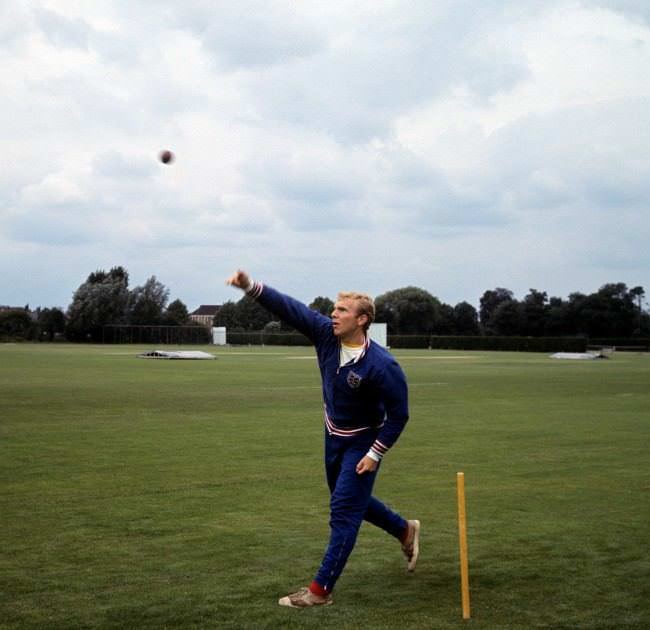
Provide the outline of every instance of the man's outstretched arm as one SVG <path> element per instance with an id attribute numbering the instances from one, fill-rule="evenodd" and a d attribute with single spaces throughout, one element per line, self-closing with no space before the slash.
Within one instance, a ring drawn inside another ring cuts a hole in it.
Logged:
<path id="1" fill-rule="evenodd" d="M 246 271 L 238 269 L 226 280 L 226 284 L 242 289 L 250 297 L 254 299 L 268 310 L 276 315 L 283 321 L 289 324 L 308 337 L 317 346 L 319 341 L 332 334 L 331 320 L 310 308 L 301 302 L 270 287 L 259 282 L 254 281 Z"/>

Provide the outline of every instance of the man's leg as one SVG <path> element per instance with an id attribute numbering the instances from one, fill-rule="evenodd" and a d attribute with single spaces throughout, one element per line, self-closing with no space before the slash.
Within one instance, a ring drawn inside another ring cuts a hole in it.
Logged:
<path id="1" fill-rule="evenodd" d="M 319 586 L 326 592 L 331 592 L 344 567 L 356 541 L 360 526 L 367 511 L 377 471 L 360 475 L 356 471 L 356 465 L 366 453 L 369 447 L 365 440 L 356 441 L 343 451 L 340 458 L 330 502 L 330 541 L 319 570 L 311 587 Z M 333 475 L 328 475 L 328 479 L 334 480 Z"/>
<path id="2" fill-rule="evenodd" d="M 408 526 L 407 521 L 399 514 L 393 511 L 375 497 L 371 497 L 365 514 L 364 519 L 374 525 L 384 530 L 388 533 L 396 538 L 401 539 Z"/>
<path id="3" fill-rule="evenodd" d="M 279 599 L 282 606 L 307 607 L 332 604 L 331 592 L 346 563 L 355 543 L 361 523 L 364 518 L 387 531 L 402 541 L 402 548 L 409 562 L 409 570 L 413 570 L 417 556 L 417 543 L 419 535 L 419 521 L 414 535 L 412 524 L 417 521 L 407 521 L 370 495 L 378 470 L 360 475 L 356 474 L 356 465 L 367 452 L 374 439 L 351 441 L 326 434 L 325 457 L 327 479 L 331 494 L 330 541 L 319 570 L 310 587 Z M 407 550 L 413 548 L 414 540 L 416 545 L 415 557 Z"/>
<path id="4" fill-rule="evenodd" d="M 420 521 L 414 520 L 406 520 L 397 513 L 393 511 L 384 504 L 372 496 L 369 502 L 368 508 L 364 517 L 366 521 L 382 529 L 399 540 L 401 544 L 403 552 L 407 561 L 407 569 L 410 573 L 415 570 L 419 554 Z"/>

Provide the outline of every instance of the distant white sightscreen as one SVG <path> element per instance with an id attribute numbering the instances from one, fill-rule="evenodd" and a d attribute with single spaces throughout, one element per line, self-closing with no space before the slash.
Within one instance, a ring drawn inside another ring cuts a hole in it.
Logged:
<path id="1" fill-rule="evenodd" d="M 212 327 L 212 341 L 213 345 L 225 346 L 227 342 L 226 341 L 226 327 Z"/>
<path id="2" fill-rule="evenodd" d="M 383 347 L 387 347 L 387 323 L 371 323 L 369 330 L 369 335 L 371 339 Z"/>

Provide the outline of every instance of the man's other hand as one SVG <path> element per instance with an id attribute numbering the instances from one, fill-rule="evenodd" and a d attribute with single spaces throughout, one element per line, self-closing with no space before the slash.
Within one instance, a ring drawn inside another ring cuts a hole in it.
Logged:
<path id="1" fill-rule="evenodd" d="M 357 464 L 356 469 L 357 474 L 363 474 L 367 472 L 372 472 L 376 470 L 378 463 L 368 456 L 364 456 Z"/>

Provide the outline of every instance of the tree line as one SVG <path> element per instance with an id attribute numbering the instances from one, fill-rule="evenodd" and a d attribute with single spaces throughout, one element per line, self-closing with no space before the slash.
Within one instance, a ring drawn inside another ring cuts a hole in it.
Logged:
<path id="1" fill-rule="evenodd" d="M 109 324 L 159 326 L 195 325 L 189 318 L 188 309 L 182 301 L 177 299 L 168 304 L 169 290 L 153 275 L 142 285 L 129 289 L 129 273 L 120 265 L 107 271 L 99 270 L 91 273 L 73 294 L 72 301 L 65 312 L 59 308 L 38 308 L 31 315 L 28 308 L 8 310 L 0 313 L 0 338 L 53 339 L 59 334 L 71 341 L 102 342 L 104 326 Z"/>
<path id="2" fill-rule="evenodd" d="M 645 295 L 643 287 L 628 288 L 624 283 L 604 284 L 592 294 L 573 293 L 566 299 L 548 296 L 547 292 L 533 289 L 519 301 L 509 289 L 499 287 L 485 291 L 480 299 L 479 310 L 465 300 L 453 306 L 442 302 L 426 290 L 410 286 L 389 291 L 375 298 L 377 322 L 386 322 L 389 334 L 401 335 L 518 336 L 584 336 L 594 338 L 650 337 L 650 314 L 643 308 Z M 107 271 L 99 270 L 92 272 L 73 294 L 72 301 L 65 312 L 59 308 L 39 308 L 30 314 L 29 308 L 0 311 L 0 338 L 54 339 L 58 335 L 73 341 L 101 342 L 104 325 L 172 326 L 197 325 L 190 320 L 187 307 L 178 299 L 169 302 L 169 290 L 153 275 L 143 285 L 129 289 L 129 275 L 125 268 L 118 266 Z M 231 332 L 264 331 L 268 333 L 292 331 L 252 299 L 244 295 L 239 301 L 226 301 L 214 318 L 214 326 L 226 326 Z M 326 315 L 331 315 L 334 304 L 329 297 L 318 296 L 310 303 L 310 307 Z"/>
<path id="3" fill-rule="evenodd" d="M 641 286 L 630 289 L 623 283 L 603 285 L 597 292 L 590 294 L 572 293 L 567 300 L 533 289 L 521 300 L 516 299 L 512 291 L 502 288 L 485 291 L 481 297 L 479 311 L 465 300 L 453 306 L 442 302 L 424 289 L 410 286 L 390 291 L 375 298 L 376 321 L 387 323 L 388 334 L 411 335 L 457 335 L 462 336 L 485 335 L 512 336 L 574 336 L 623 338 L 650 335 L 650 314 L 643 309 L 644 290 Z M 215 317 L 214 324 L 235 331 L 282 331 L 287 328 L 251 298 L 245 296 L 236 302 L 226 302 Z M 333 300 L 319 295 L 309 306 L 328 316 L 333 308 Z"/>

